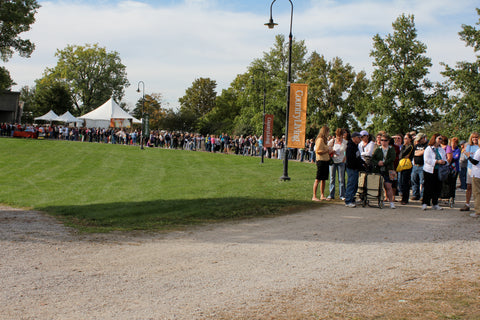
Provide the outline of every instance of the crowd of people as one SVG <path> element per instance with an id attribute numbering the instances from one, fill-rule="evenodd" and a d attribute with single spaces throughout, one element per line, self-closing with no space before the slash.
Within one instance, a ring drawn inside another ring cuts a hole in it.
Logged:
<path id="1" fill-rule="evenodd" d="M 439 203 L 447 183 L 448 195 L 454 198 L 457 189 L 466 192 L 466 202 L 460 211 L 470 211 L 472 196 L 479 202 L 476 207 L 480 208 L 480 153 L 478 133 L 472 133 L 467 141 L 460 141 L 456 136 L 450 139 L 437 133 L 428 138 L 424 133 L 410 132 L 403 135 L 398 134 L 391 136 L 382 130 L 373 136 L 365 130 L 351 133 L 348 129 L 337 128 L 332 136 L 327 126 L 322 127 L 316 139 L 307 139 L 303 149 L 288 149 L 285 155 L 285 137 L 273 137 L 272 148 L 264 148 L 262 136 L 248 135 L 232 136 L 224 133 L 220 135 L 206 135 L 160 130 L 152 130 L 142 141 L 140 131 L 133 129 L 111 128 L 85 128 L 51 125 L 36 125 L 1 123 L 0 128 L 0 136 L 14 136 L 15 131 L 33 132 L 39 137 L 62 140 L 131 145 L 144 145 L 151 148 L 163 148 L 226 153 L 247 156 L 264 156 L 270 158 L 297 160 L 317 163 L 317 173 L 313 188 L 313 201 L 333 200 L 337 196 L 349 207 L 355 207 L 359 173 L 363 171 L 376 173 L 382 175 L 384 182 L 385 196 L 391 208 L 395 208 L 396 196 L 400 197 L 400 204 L 405 205 L 412 200 L 422 200 L 422 209 L 426 210 L 430 205 L 433 210 L 441 210 Z M 439 174 L 443 166 L 448 168 L 449 176 L 454 178 L 446 181 L 440 181 Z M 411 163 L 407 168 L 400 168 L 399 163 Z M 316 197 L 319 185 L 321 196 Z M 480 213 L 472 213 L 471 216 L 478 217 Z M 329 190 L 325 191 L 329 179 Z"/>
<path id="2" fill-rule="evenodd" d="M 399 195 L 401 205 L 406 205 L 412 200 L 421 200 L 423 211 L 430 207 L 434 210 L 442 210 L 439 201 L 443 199 L 453 204 L 457 189 L 466 192 L 466 202 L 460 211 L 471 211 L 470 202 L 473 196 L 476 208 L 480 208 L 480 160 L 479 135 L 475 132 L 471 134 L 468 141 L 461 141 L 456 137 L 449 138 L 437 133 L 428 138 L 424 133 L 410 132 L 403 135 L 398 134 L 391 136 L 382 130 L 375 135 L 369 134 L 366 130 L 350 133 L 348 129 L 338 128 L 331 137 L 329 127 L 325 126 L 320 129 L 314 148 L 317 168 L 317 172 L 313 187 L 312 201 L 327 201 L 335 198 L 337 185 L 339 198 L 349 207 L 356 207 L 359 172 L 377 173 L 383 177 L 385 198 L 388 200 L 390 208 L 395 209 L 395 197 Z M 330 186 L 327 195 L 325 188 L 327 179 Z M 471 217 L 479 217 L 480 213 L 470 213 Z M 316 195 L 320 185 L 320 198 Z"/>
<path id="3" fill-rule="evenodd" d="M 259 156 L 263 155 L 268 158 L 285 159 L 285 137 L 273 137 L 272 147 L 264 148 L 262 136 L 252 135 L 231 135 L 224 133 L 220 135 L 205 135 L 164 130 L 152 130 L 142 140 L 140 131 L 136 129 L 116 128 L 92 128 L 49 125 L 38 125 L 2 123 L 0 127 L 0 136 L 14 136 L 14 131 L 35 132 L 37 137 L 47 139 L 88 142 L 133 145 L 143 145 L 154 148 L 181 149 L 185 150 L 227 153 L 246 156 Z M 314 139 L 306 141 L 305 149 L 288 149 L 287 154 L 289 159 L 294 160 L 315 162 L 314 145 Z"/>

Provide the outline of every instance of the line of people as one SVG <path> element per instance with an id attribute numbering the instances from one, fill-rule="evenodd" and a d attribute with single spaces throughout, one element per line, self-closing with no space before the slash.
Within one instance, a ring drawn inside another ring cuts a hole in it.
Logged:
<path id="1" fill-rule="evenodd" d="M 337 128 L 334 136 L 330 136 L 330 129 L 325 125 L 320 130 L 315 142 L 315 149 L 317 172 L 313 187 L 312 201 L 328 201 L 336 198 L 338 185 L 338 196 L 349 207 L 355 207 L 359 172 L 364 171 L 381 174 L 383 178 L 385 195 L 388 200 L 390 208 L 395 209 L 396 195 L 401 196 L 400 204 L 405 205 L 412 200 L 421 200 L 423 211 L 430 207 L 434 210 L 442 210 L 438 199 L 445 199 L 453 204 L 455 197 L 456 189 L 466 191 L 466 202 L 460 211 L 471 211 L 470 202 L 473 196 L 475 200 L 479 202 L 475 207 L 480 208 L 480 166 L 479 135 L 475 132 L 471 134 L 468 142 L 460 141 L 456 136 L 450 139 L 438 133 L 428 137 L 423 133 L 410 132 L 403 135 L 398 135 L 391 136 L 382 130 L 374 136 L 370 135 L 366 130 L 350 133 L 348 129 Z M 329 183 L 328 195 L 325 191 L 327 179 Z M 479 217 L 478 213 L 472 213 L 471 217 Z M 316 195 L 320 185 L 320 198 Z"/>
<path id="2" fill-rule="evenodd" d="M 220 135 L 205 135 L 164 130 L 153 130 L 141 141 L 141 132 L 133 128 L 97 128 L 75 127 L 54 124 L 50 125 L 43 125 L 0 123 L 0 136 L 14 137 L 14 132 L 31 132 L 35 134 L 28 137 L 48 139 L 130 145 L 139 145 L 143 143 L 146 147 L 156 148 L 179 149 L 194 151 L 201 151 L 227 153 L 246 156 L 259 156 L 263 155 L 268 158 L 285 159 L 285 137 L 272 137 L 272 147 L 264 148 L 262 136 L 250 135 L 229 135 L 224 133 Z M 309 161 L 314 162 L 313 139 L 307 141 L 304 149 L 287 149 L 287 155 L 290 160 Z"/>

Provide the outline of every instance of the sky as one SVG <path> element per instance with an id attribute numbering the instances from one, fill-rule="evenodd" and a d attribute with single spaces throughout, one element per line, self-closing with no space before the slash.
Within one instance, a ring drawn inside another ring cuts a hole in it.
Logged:
<path id="1" fill-rule="evenodd" d="M 81 45 L 97 43 L 111 52 L 117 51 L 125 67 L 130 86 L 126 88 L 123 100 L 131 110 L 142 94 L 137 92 L 140 80 L 145 83 L 145 94 L 161 93 L 168 107 L 175 108 L 179 106 L 178 100 L 197 78 L 209 78 L 217 82 L 217 94 L 228 87 L 238 74 L 245 73 L 251 63 L 273 47 L 276 34 L 283 34 L 288 37 L 290 22 L 291 6 L 288 0 L 276 0 L 273 6 L 273 19 L 278 25 L 273 31 L 263 25 L 270 19 L 271 0 L 48 0 L 37 0 L 41 6 L 30 31 L 21 34 L 22 38 L 30 39 L 37 46 L 30 58 L 23 58 L 16 55 L 5 64 L 16 84 L 12 90 L 19 90 L 24 86 L 34 86 L 35 80 L 41 78 L 46 68 L 53 68 L 58 63 L 54 53 L 70 45 Z M 372 48 L 374 35 L 379 34 L 382 38 L 393 33 L 392 24 L 402 13 L 414 15 L 419 40 L 427 46 L 427 56 L 431 58 L 433 66 L 430 70 L 429 80 L 442 81 L 440 61 L 454 66 L 457 61 L 475 61 L 473 49 L 465 46 L 458 36 L 462 24 L 474 25 L 480 20 L 475 8 L 480 6 L 476 0 L 293 0 L 293 20 L 292 29 L 295 40 L 304 40 L 308 51 L 307 57 L 315 51 L 330 60 L 336 57 L 353 66 L 356 72 L 365 71 L 371 76 L 373 60 L 369 55 Z"/>

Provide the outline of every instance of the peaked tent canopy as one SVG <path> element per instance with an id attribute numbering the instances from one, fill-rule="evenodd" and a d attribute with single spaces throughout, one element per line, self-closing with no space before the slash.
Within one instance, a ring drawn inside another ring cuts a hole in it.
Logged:
<path id="1" fill-rule="evenodd" d="M 83 122 L 83 120 L 75 117 L 68 111 L 63 114 L 57 117 L 58 118 L 54 120 L 57 121 L 68 123 L 79 122 Z"/>
<path id="2" fill-rule="evenodd" d="M 36 120 L 51 121 L 57 121 L 58 116 L 57 115 L 53 110 L 50 110 L 49 112 L 39 117 L 34 118 L 35 122 Z"/>
<path id="3" fill-rule="evenodd" d="M 141 122 L 125 111 L 111 98 L 108 101 L 94 110 L 78 118 L 86 121 L 86 127 L 92 128 L 95 127 L 101 128 L 116 127 L 130 127 L 132 122 L 135 123 L 141 123 Z"/>

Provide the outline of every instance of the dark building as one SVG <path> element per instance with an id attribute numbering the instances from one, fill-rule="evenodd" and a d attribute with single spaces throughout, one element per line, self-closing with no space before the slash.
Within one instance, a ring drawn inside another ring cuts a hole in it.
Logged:
<path id="1" fill-rule="evenodd" d="M 20 92 L 6 91 L 0 95 L 0 123 L 6 122 L 15 123 L 21 123 L 21 115 L 22 115 L 19 98 L 20 96 Z"/>

